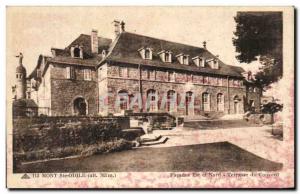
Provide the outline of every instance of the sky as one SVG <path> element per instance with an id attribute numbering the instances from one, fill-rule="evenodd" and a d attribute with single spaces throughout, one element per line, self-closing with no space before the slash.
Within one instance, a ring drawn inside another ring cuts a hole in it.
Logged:
<path id="1" fill-rule="evenodd" d="M 6 22 L 6 40 L 7 84 L 7 93 L 9 99 L 11 94 L 11 88 L 15 83 L 15 69 L 18 64 L 18 58 L 14 57 L 20 52 L 24 53 L 23 63 L 27 70 L 27 75 L 31 73 L 37 63 L 38 56 L 41 54 L 51 56 L 51 48 L 65 48 L 75 39 L 81 34 L 90 34 L 92 29 L 97 29 L 99 36 L 114 39 L 114 34 L 113 19 L 122 20 L 126 23 L 125 28 L 126 31 L 171 41 L 202 47 L 203 41 L 207 41 L 207 49 L 215 55 L 219 55 L 221 60 L 226 64 L 244 67 L 246 71 L 250 70 L 255 73 L 260 65 L 257 61 L 247 64 L 237 62 L 235 48 L 232 42 L 236 25 L 234 18 L 238 11 L 248 11 L 251 9 L 258 11 L 256 7 L 182 7 L 111 7 L 7 7 Z M 272 95 L 276 98 L 283 99 L 282 94 L 278 93 L 278 88 L 282 88 L 286 87 L 287 82 L 283 80 L 283 83 L 275 83 L 273 89 L 267 91 L 264 95 Z M 277 11 L 284 9 L 279 7 L 265 7 L 260 9 Z M 287 13 L 284 17 L 284 21 L 292 21 Z"/>
<path id="2" fill-rule="evenodd" d="M 234 17 L 236 14 L 236 10 L 217 8 L 211 8 L 187 7 L 183 8 L 177 7 L 138 7 L 134 8 L 130 7 L 80 7 L 62 7 L 58 8 L 40 7 L 33 8 L 15 7 L 9 7 L 7 11 L 7 61 L 10 67 L 16 67 L 18 64 L 18 59 L 14 57 L 21 51 L 24 56 L 23 62 L 29 75 L 37 63 L 37 59 L 40 54 L 51 55 L 50 51 L 52 47 L 57 48 L 64 48 L 81 34 L 90 34 L 92 29 L 98 29 L 98 36 L 114 38 L 112 21 L 115 19 L 123 20 L 126 24 L 126 31 L 163 39 L 202 47 L 202 42 L 206 40 L 208 50 L 215 54 L 219 55 L 221 60 L 226 63 L 232 65 L 241 65 L 235 58 L 237 54 L 232 43 L 233 33 L 235 26 Z M 10 71 L 16 69 L 14 68 L 9 68 Z M 246 69 L 249 65 L 243 65 Z"/>

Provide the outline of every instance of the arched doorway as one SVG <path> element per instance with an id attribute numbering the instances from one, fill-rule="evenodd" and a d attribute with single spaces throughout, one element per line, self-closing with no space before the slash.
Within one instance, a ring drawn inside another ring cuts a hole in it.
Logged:
<path id="1" fill-rule="evenodd" d="M 153 89 L 151 89 L 147 91 L 147 111 L 150 112 L 154 112 L 158 110 L 158 103 L 156 91 Z"/>
<path id="2" fill-rule="evenodd" d="M 83 97 L 80 97 L 76 98 L 73 102 L 73 109 L 74 115 L 87 115 L 88 109 L 88 105 L 86 101 Z"/>
<path id="3" fill-rule="evenodd" d="M 194 113 L 194 105 L 193 92 L 189 91 L 190 92 L 186 92 L 185 100 L 186 110 L 186 115 L 193 115 Z"/>
<path id="4" fill-rule="evenodd" d="M 210 97 L 209 93 L 205 92 L 202 94 L 202 103 L 203 111 L 210 111 Z"/>
<path id="5" fill-rule="evenodd" d="M 233 99 L 234 103 L 234 114 L 239 114 L 239 109 L 240 103 L 239 102 L 240 100 L 238 96 L 237 95 L 233 97 L 235 98 Z"/>
<path id="6" fill-rule="evenodd" d="M 222 93 L 218 93 L 217 96 L 217 111 L 222 112 L 224 111 L 224 95 Z"/>
<path id="7" fill-rule="evenodd" d="M 175 111 L 176 99 L 176 95 L 174 90 L 169 90 L 167 93 L 167 111 L 169 112 L 173 112 Z"/>

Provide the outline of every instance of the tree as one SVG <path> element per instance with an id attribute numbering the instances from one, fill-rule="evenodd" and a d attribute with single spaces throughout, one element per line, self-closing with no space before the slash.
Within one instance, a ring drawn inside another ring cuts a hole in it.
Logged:
<path id="1" fill-rule="evenodd" d="M 269 102 L 269 103 L 262 105 L 261 111 L 262 113 L 271 114 L 272 122 L 273 124 L 274 120 L 274 114 L 280 111 L 282 111 L 283 107 L 283 104 L 279 104 L 275 102 Z"/>
<path id="2" fill-rule="evenodd" d="M 250 63 L 258 59 L 262 66 L 259 72 L 255 75 L 255 82 L 263 88 L 267 89 L 269 85 L 273 83 L 278 81 L 282 76 L 282 12 L 238 12 L 236 17 L 234 18 L 236 23 L 236 30 L 234 33 L 233 44 L 239 54 L 236 57 L 239 62 L 246 63 Z"/>

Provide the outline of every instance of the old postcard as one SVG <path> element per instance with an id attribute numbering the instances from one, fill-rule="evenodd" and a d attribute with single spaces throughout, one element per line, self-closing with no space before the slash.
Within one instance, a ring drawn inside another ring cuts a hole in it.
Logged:
<path id="1" fill-rule="evenodd" d="M 6 46 L 7 146 L 7 188 L 14 188 L 187 188 L 192 189 L 209 188 L 294 188 L 295 172 L 294 147 L 294 7 L 70 7 L 26 7 L 8 6 L 6 10 Z"/>

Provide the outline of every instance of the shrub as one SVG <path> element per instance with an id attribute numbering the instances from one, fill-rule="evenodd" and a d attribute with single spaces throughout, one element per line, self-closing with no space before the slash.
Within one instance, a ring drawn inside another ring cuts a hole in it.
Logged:
<path id="1" fill-rule="evenodd" d="M 97 144 L 88 146 L 88 147 L 81 152 L 81 155 L 84 156 L 90 156 L 90 155 L 106 153 L 119 151 L 128 150 L 132 148 L 134 146 L 132 142 L 124 140 L 125 139 L 120 139 L 120 140 L 108 142 L 104 142 Z"/>
<path id="2" fill-rule="evenodd" d="M 126 140 L 132 141 L 137 139 L 139 137 L 145 134 L 144 130 L 141 128 L 134 128 L 130 129 L 122 130 L 121 135 L 122 138 Z"/>

